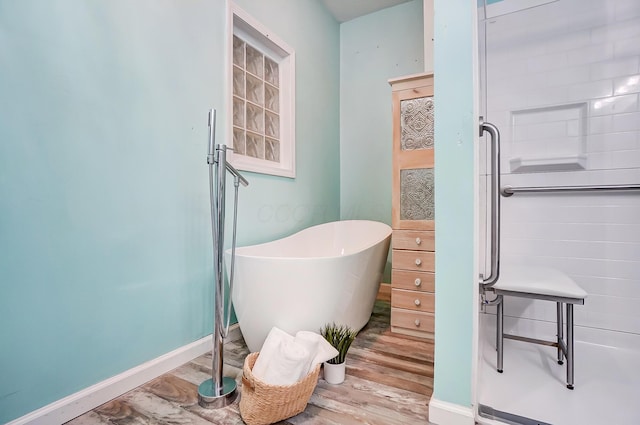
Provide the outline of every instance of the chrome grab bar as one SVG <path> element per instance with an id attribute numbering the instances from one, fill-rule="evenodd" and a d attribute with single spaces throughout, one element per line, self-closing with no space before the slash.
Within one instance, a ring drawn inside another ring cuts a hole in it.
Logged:
<path id="1" fill-rule="evenodd" d="M 572 191 L 589 192 L 612 191 L 631 191 L 640 190 L 640 184 L 628 184 L 624 185 L 595 185 L 573 186 L 558 186 L 536 187 L 513 187 L 509 185 L 505 185 L 500 191 L 503 196 L 508 197 L 520 192 L 555 192 Z"/>
<path id="2" fill-rule="evenodd" d="M 491 136 L 491 270 L 489 276 L 485 278 L 482 274 L 480 277 L 483 288 L 492 286 L 499 279 L 500 253 L 500 152 L 500 134 L 498 128 L 490 123 L 482 121 L 482 117 L 480 117 L 481 121 L 479 128 L 479 136 L 482 136 L 485 131 Z"/>

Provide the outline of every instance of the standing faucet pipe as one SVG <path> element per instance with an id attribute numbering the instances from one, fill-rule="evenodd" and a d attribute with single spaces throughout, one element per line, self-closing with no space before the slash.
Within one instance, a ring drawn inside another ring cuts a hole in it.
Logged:
<path id="1" fill-rule="evenodd" d="M 226 145 L 215 145 L 215 110 L 211 110 L 209 114 L 209 147 L 207 157 L 207 161 L 209 168 L 209 179 L 212 231 L 214 274 L 214 302 L 213 321 L 212 378 L 202 382 L 198 388 L 198 399 L 201 406 L 207 408 L 221 408 L 229 405 L 234 402 L 237 397 L 237 387 L 235 379 L 223 376 L 223 346 L 224 338 L 228 333 L 228 327 L 230 316 L 231 293 L 228 296 L 227 318 L 225 322 L 224 287 L 224 238 L 225 216 L 226 174 L 228 169 L 234 177 L 235 195 L 232 252 L 231 279 L 233 274 L 235 255 L 238 187 L 241 182 L 245 187 L 249 183 L 238 171 L 226 161 Z M 230 279 L 229 290 L 231 292 L 234 281 Z"/>
<path id="2" fill-rule="evenodd" d="M 238 176 L 234 176 L 234 206 L 233 229 L 232 237 L 231 260 L 229 278 L 229 300 L 227 304 L 226 313 L 225 328 L 223 337 L 226 338 L 228 335 L 231 313 L 231 296 L 233 292 L 235 261 L 237 226 L 238 194 L 240 180 Z"/>

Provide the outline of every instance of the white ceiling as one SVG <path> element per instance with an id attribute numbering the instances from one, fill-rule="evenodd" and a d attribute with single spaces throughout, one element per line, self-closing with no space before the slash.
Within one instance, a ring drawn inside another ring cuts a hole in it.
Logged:
<path id="1" fill-rule="evenodd" d="M 323 0 L 323 2 L 327 8 L 339 22 L 343 22 L 374 12 L 393 6 L 410 1 L 412 0 Z"/>

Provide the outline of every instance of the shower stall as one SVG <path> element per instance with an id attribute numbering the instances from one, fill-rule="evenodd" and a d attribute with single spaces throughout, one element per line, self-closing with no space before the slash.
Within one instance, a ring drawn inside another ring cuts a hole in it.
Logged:
<path id="1" fill-rule="evenodd" d="M 628 425 L 640 423 L 640 226 L 640 0 L 480 0 L 478 12 L 481 116 L 499 129 L 501 136 L 501 187 L 512 186 L 513 196 L 501 196 L 500 264 L 524 264 L 557 269 L 573 279 L 588 294 L 584 305 L 574 306 L 575 390 L 565 388 L 565 367 L 558 365 L 555 348 L 512 340 L 504 340 L 504 373 L 496 372 L 496 307 L 487 304 L 480 312 L 476 397 L 480 423 L 548 424 L 561 425 L 613 424 Z M 556 336 L 556 303 L 523 298 L 510 298 L 504 308 L 504 332 L 552 341 Z M 489 136 L 480 138 L 480 270 L 485 276 L 491 272 L 491 153 Z"/>

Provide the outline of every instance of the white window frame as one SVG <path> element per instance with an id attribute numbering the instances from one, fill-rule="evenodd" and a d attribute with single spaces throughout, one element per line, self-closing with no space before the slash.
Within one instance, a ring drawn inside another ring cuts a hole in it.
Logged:
<path id="1" fill-rule="evenodd" d="M 280 115 L 280 163 L 233 153 L 233 151 L 228 151 L 228 160 L 236 169 L 266 174 L 294 178 L 296 177 L 295 132 L 295 51 L 271 31 L 239 7 L 232 1 L 227 1 L 227 48 L 226 87 L 227 109 L 227 124 L 226 139 L 229 147 L 233 149 L 233 38 L 234 34 L 247 41 L 254 47 L 273 60 L 279 64 Z"/>

